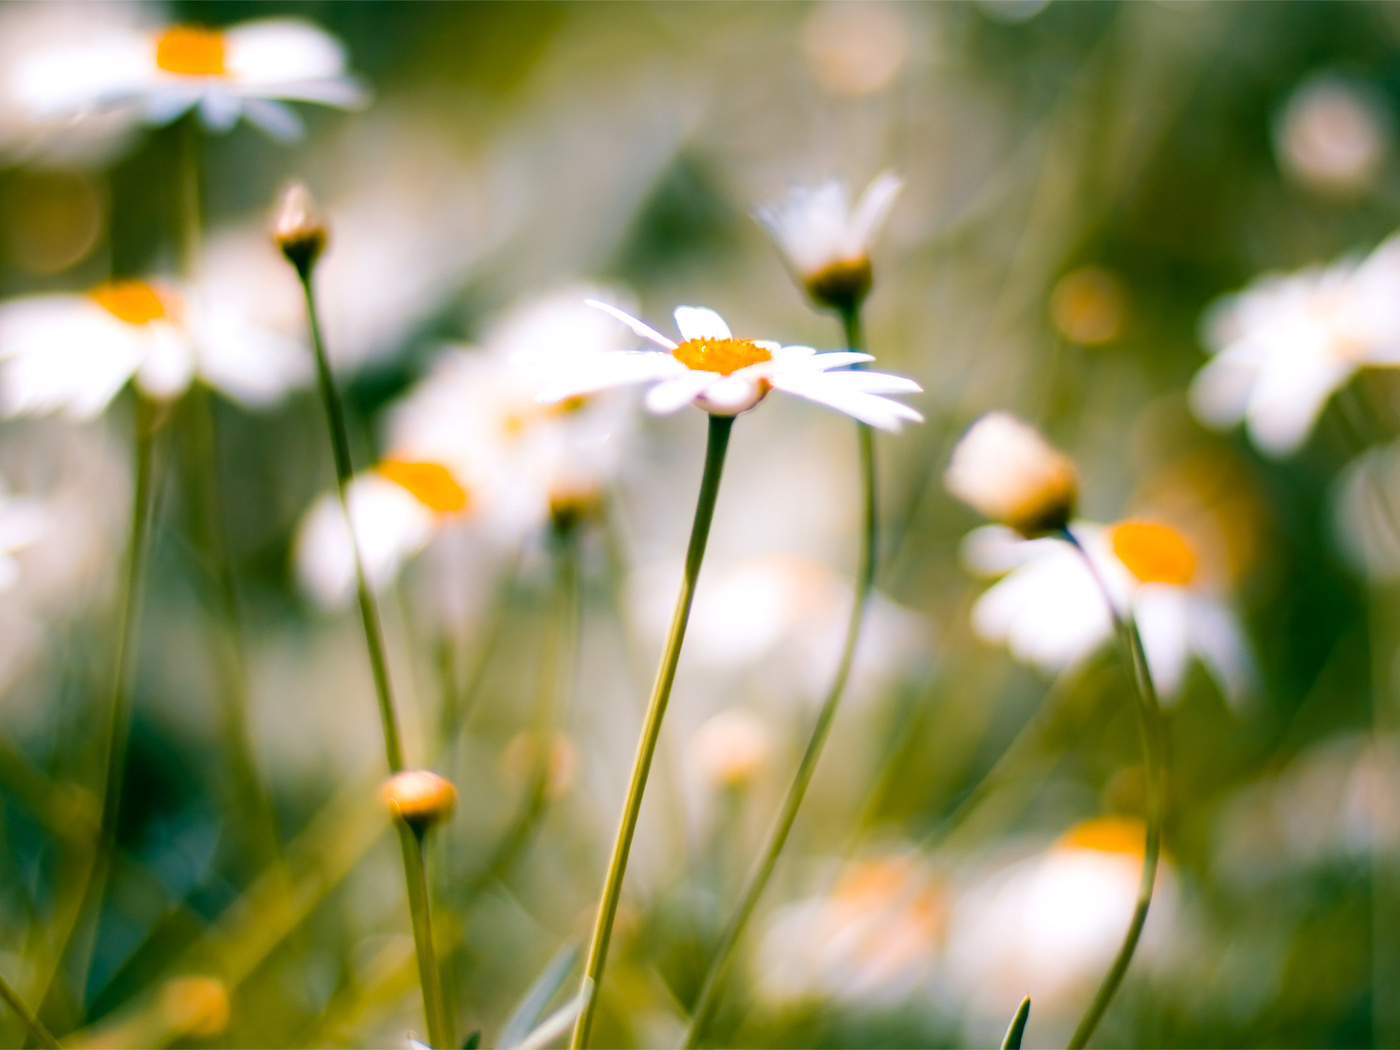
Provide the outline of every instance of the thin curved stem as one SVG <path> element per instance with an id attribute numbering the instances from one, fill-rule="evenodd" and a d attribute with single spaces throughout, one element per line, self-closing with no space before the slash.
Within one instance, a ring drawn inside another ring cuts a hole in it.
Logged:
<path id="1" fill-rule="evenodd" d="M 0 997 L 14 1012 L 20 1020 L 28 1035 L 30 1041 L 46 1050 L 59 1050 L 60 1044 L 18 994 L 4 979 L 0 976 Z"/>
<path id="2" fill-rule="evenodd" d="M 1139 942 L 1152 899 L 1161 845 L 1166 745 L 1160 705 L 1136 621 L 1130 614 L 1126 619 L 1119 611 L 1101 575 L 1083 546 L 1066 528 L 1060 535 L 1078 551 L 1102 593 L 1113 620 L 1120 642 L 1128 655 L 1139 717 L 1139 728 L 1147 775 L 1147 824 L 1142 871 L 1134 911 L 1122 945 L 1094 998 L 1069 1042 L 1069 1050 L 1082 1050 L 1090 1039 L 1122 982 Z"/>
<path id="3" fill-rule="evenodd" d="M 389 770 L 395 774 L 404 768 L 403 753 L 388 668 L 387 653 L 377 605 L 363 568 L 348 499 L 353 468 L 343 408 L 331 371 L 320 324 L 310 266 L 297 268 L 303 289 L 320 390 L 329 428 L 337 477 L 339 499 L 350 538 L 355 567 L 358 600 L 376 691 Z M 454 1046 L 453 1028 L 434 947 L 422 839 L 403 827 L 402 842 L 405 876 L 426 1019 L 431 1043 L 440 1050 Z"/>
<path id="4" fill-rule="evenodd" d="M 715 1010 L 732 955 L 772 875 L 814 775 L 851 672 L 878 560 L 877 541 L 878 519 L 875 460 L 872 428 L 865 423 L 856 423 L 862 482 L 862 528 L 858 575 L 852 607 L 837 669 L 821 706 L 803 754 L 776 819 L 770 829 L 763 848 L 745 884 L 739 902 L 721 935 L 695 1003 L 683 1046 L 689 1048 L 697 1046 Z M 858 306 L 841 312 L 848 348 L 855 352 L 863 344 Z"/>
<path id="5" fill-rule="evenodd" d="M 646 714 L 623 811 L 603 889 L 581 988 L 595 991 L 586 1000 L 575 1025 L 570 1047 L 577 1050 L 587 1044 L 598 996 L 628 858 L 646 784 L 676 672 L 693 599 L 695 585 L 703 559 L 714 512 L 734 417 L 710 415 L 706 457 L 686 558 L 684 575 L 674 615 Z"/>

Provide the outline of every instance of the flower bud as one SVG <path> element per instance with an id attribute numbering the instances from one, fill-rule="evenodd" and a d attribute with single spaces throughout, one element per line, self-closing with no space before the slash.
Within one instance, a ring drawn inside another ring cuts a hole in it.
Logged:
<path id="1" fill-rule="evenodd" d="M 857 259 L 833 262 L 817 272 L 804 276 L 805 289 L 813 301 L 819 305 L 839 311 L 850 311 L 859 307 L 871 289 L 873 276 L 872 266 L 868 255 Z"/>
<path id="2" fill-rule="evenodd" d="M 943 480 L 950 493 L 990 518 L 1004 524 L 1031 538 L 1065 529 L 1077 503 L 1077 473 L 1071 459 L 1050 446 L 1035 429 L 1006 413 L 994 412 L 981 417 L 956 445 Z"/>
<path id="3" fill-rule="evenodd" d="M 325 221 L 310 192 L 304 184 L 296 182 L 289 185 L 282 195 L 274 225 L 273 234 L 279 248 L 304 279 L 309 274 L 327 244 L 328 233 Z"/>
<path id="4" fill-rule="evenodd" d="M 420 835 L 434 824 L 447 818 L 455 808 L 456 790 L 450 781 L 428 770 L 406 770 L 393 775 L 383 784 L 381 796 L 393 816 L 401 820 Z"/>

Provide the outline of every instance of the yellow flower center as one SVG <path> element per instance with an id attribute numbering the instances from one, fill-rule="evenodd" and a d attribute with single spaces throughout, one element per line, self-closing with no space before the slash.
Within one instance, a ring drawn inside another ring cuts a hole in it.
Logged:
<path id="1" fill-rule="evenodd" d="M 197 26 L 173 26 L 158 36 L 156 48 L 156 65 L 161 69 L 172 73 L 195 76 L 220 76 L 226 74 L 224 37 L 219 31 Z"/>
<path id="2" fill-rule="evenodd" d="M 99 305 L 124 322 L 135 325 L 163 319 L 168 316 L 166 305 L 157 291 L 149 283 L 131 278 L 102 283 L 90 291 L 90 297 Z"/>
<path id="3" fill-rule="evenodd" d="M 773 355 L 769 351 L 748 340 L 736 339 L 691 339 L 683 342 L 672 351 L 673 356 L 690 369 L 728 375 L 742 368 L 771 360 Z"/>
<path id="4" fill-rule="evenodd" d="M 1187 586 L 1194 578 L 1197 566 L 1196 555 L 1183 537 L 1173 529 L 1156 523 L 1128 521 L 1113 528 L 1113 549 L 1116 556 L 1143 583 L 1159 582 L 1179 586 Z"/>
<path id="5" fill-rule="evenodd" d="M 402 486 L 423 504 L 434 512 L 444 514 L 462 511 L 468 504 L 467 493 L 446 468 L 436 463 L 389 460 L 379 464 L 376 470 L 381 476 Z"/>
<path id="6" fill-rule="evenodd" d="M 1060 848 L 1092 850 L 1109 853 L 1120 853 L 1142 856 L 1145 846 L 1145 827 L 1141 821 L 1129 818 L 1111 816 L 1092 819 L 1078 824 L 1063 836 L 1056 845 Z"/>

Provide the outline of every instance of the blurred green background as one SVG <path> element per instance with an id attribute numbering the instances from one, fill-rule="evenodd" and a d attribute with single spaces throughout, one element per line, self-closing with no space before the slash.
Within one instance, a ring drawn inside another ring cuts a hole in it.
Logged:
<path id="1" fill-rule="evenodd" d="M 1252 702 L 1232 709 L 1198 668 L 1169 709 L 1171 892 L 1097 1038 L 1098 1045 L 1393 1046 L 1400 1039 L 1400 765 L 1395 761 L 1400 594 L 1340 553 L 1333 506 L 1335 479 L 1356 456 L 1400 430 L 1400 386 L 1385 372 L 1365 373 L 1329 406 L 1307 446 L 1286 460 L 1263 458 L 1241 433 L 1212 433 L 1193 420 L 1184 393 L 1204 359 L 1201 315 L 1259 275 L 1366 252 L 1400 226 L 1400 3 L 186 3 L 129 9 L 106 4 L 104 18 L 222 25 L 293 14 L 324 26 L 368 82 L 375 101 L 361 114 L 302 107 L 310 133 L 284 147 L 245 125 L 201 145 L 207 238 L 262 237 L 278 187 L 303 176 L 323 202 L 333 250 L 364 253 L 362 280 L 389 290 L 345 315 L 340 353 L 360 465 L 382 452 L 384 411 L 423 374 L 444 342 L 470 342 L 521 297 L 577 278 L 629 288 L 654 325 L 679 302 L 713 306 L 743 330 L 829 350 L 842 338 L 832 319 L 811 311 L 751 212 L 792 185 L 840 176 L 856 189 L 888 167 L 907 181 L 874 256 L 868 342 L 882 368 L 918 379 L 926 424 L 880 440 L 884 619 L 710 1033 L 716 1043 L 747 1046 L 991 1045 L 1020 994 L 967 986 L 953 943 L 961 906 L 1086 817 L 1141 812 L 1142 761 L 1124 675 L 1110 649 L 1054 681 L 972 635 L 969 607 L 985 585 L 963 568 L 959 543 L 978 522 L 940 484 L 951 443 L 979 413 L 1003 407 L 1035 423 L 1077 460 L 1086 518 L 1111 522 L 1147 506 L 1208 517 L 1227 538 L 1232 584 L 1261 673 Z M 106 1045 L 397 1045 L 422 1028 L 416 974 L 393 838 L 372 798 L 380 756 L 372 689 L 353 614 L 318 611 L 299 594 L 290 554 L 298 521 L 333 480 L 318 404 L 309 390 L 256 415 L 217 398 L 218 460 L 173 446 L 151 558 L 119 837 L 120 857 L 99 920 L 69 954 L 42 1015 L 59 1032 Z M 692 412 L 640 422 L 604 520 L 578 536 L 577 634 L 558 779 L 530 806 L 530 736 L 538 663 L 550 616 L 550 549 L 538 538 L 483 577 L 465 636 L 442 641 L 427 573 L 411 566 L 384 600 L 412 754 L 450 775 L 460 791 L 458 815 L 434 838 L 434 890 L 459 1026 L 494 1043 L 507 1017 L 550 959 L 588 934 L 661 630 L 638 595 L 647 565 L 679 557 L 703 447 L 703 420 Z M 0 971 L 23 993 L 41 983 L 60 927 L 79 842 L 91 820 L 127 501 L 128 403 L 84 426 L 49 419 L 0 424 L 0 478 L 10 490 L 59 497 L 86 529 L 24 556 L 44 562 L 43 592 L 0 593 Z M 794 617 L 783 638 L 745 662 L 687 653 L 639 833 L 596 1029 L 596 1045 L 675 1045 L 712 945 L 784 787 L 820 693 L 821 616 Z M 176 267 L 179 127 L 139 131 L 81 157 L 31 149 L 0 124 L 0 297 L 81 288 Z M 794 402 L 740 419 L 706 573 L 710 582 L 758 557 L 798 557 L 839 586 L 854 574 L 857 482 L 848 421 Z M 190 477 L 212 470 L 222 485 L 250 674 L 253 765 L 274 809 L 295 907 L 266 872 L 264 831 L 241 799 L 221 717 L 218 667 L 205 624 L 216 582 L 194 546 Z M 1341 85 L 1371 145 L 1354 171 L 1329 170 L 1288 120 L 1311 84 Z M 708 784 L 692 756 L 693 739 L 710 714 L 739 703 L 766 726 L 769 749 L 738 787 Z M 1063 1042 L 1107 961 L 1033 1006 L 1028 1045 Z M 189 1023 L 172 977 L 212 974 L 231 1001 L 227 1024 Z M 446 658 L 462 679 L 478 674 L 469 717 L 454 740 L 438 741 Z M 0 34 L 41 22 L 62 5 L 6 2 Z M 373 215 L 361 237 L 338 240 L 347 213 Z M 0 1039 L 20 1045 L 21 1029 L 0 1013 Z"/>

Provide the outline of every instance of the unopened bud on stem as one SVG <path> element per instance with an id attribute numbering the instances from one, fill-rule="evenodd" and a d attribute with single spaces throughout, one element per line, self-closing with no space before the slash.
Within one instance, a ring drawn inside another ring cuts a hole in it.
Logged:
<path id="1" fill-rule="evenodd" d="M 993 520 L 998 521 L 1030 537 L 1054 533 L 1066 527 L 1074 513 L 1077 497 L 1077 473 L 1071 459 L 1050 446 L 1035 429 L 1005 413 L 993 412 L 981 417 L 955 446 L 944 479 L 949 492 Z"/>
<path id="2" fill-rule="evenodd" d="M 393 775 L 383 784 L 381 796 L 393 816 L 402 821 L 418 834 L 424 833 L 433 825 L 447 818 L 455 808 L 456 790 L 450 781 L 428 770 L 406 770 Z"/>
<path id="3" fill-rule="evenodd" d="M 308 275 L 326 246 L 328 237 L 326 223 L 310 192 L 303 183 L 297 182 L 288 186 L 281 198 L 273 230 L 274 238 L 284 255 L 304 278 Z"/>

